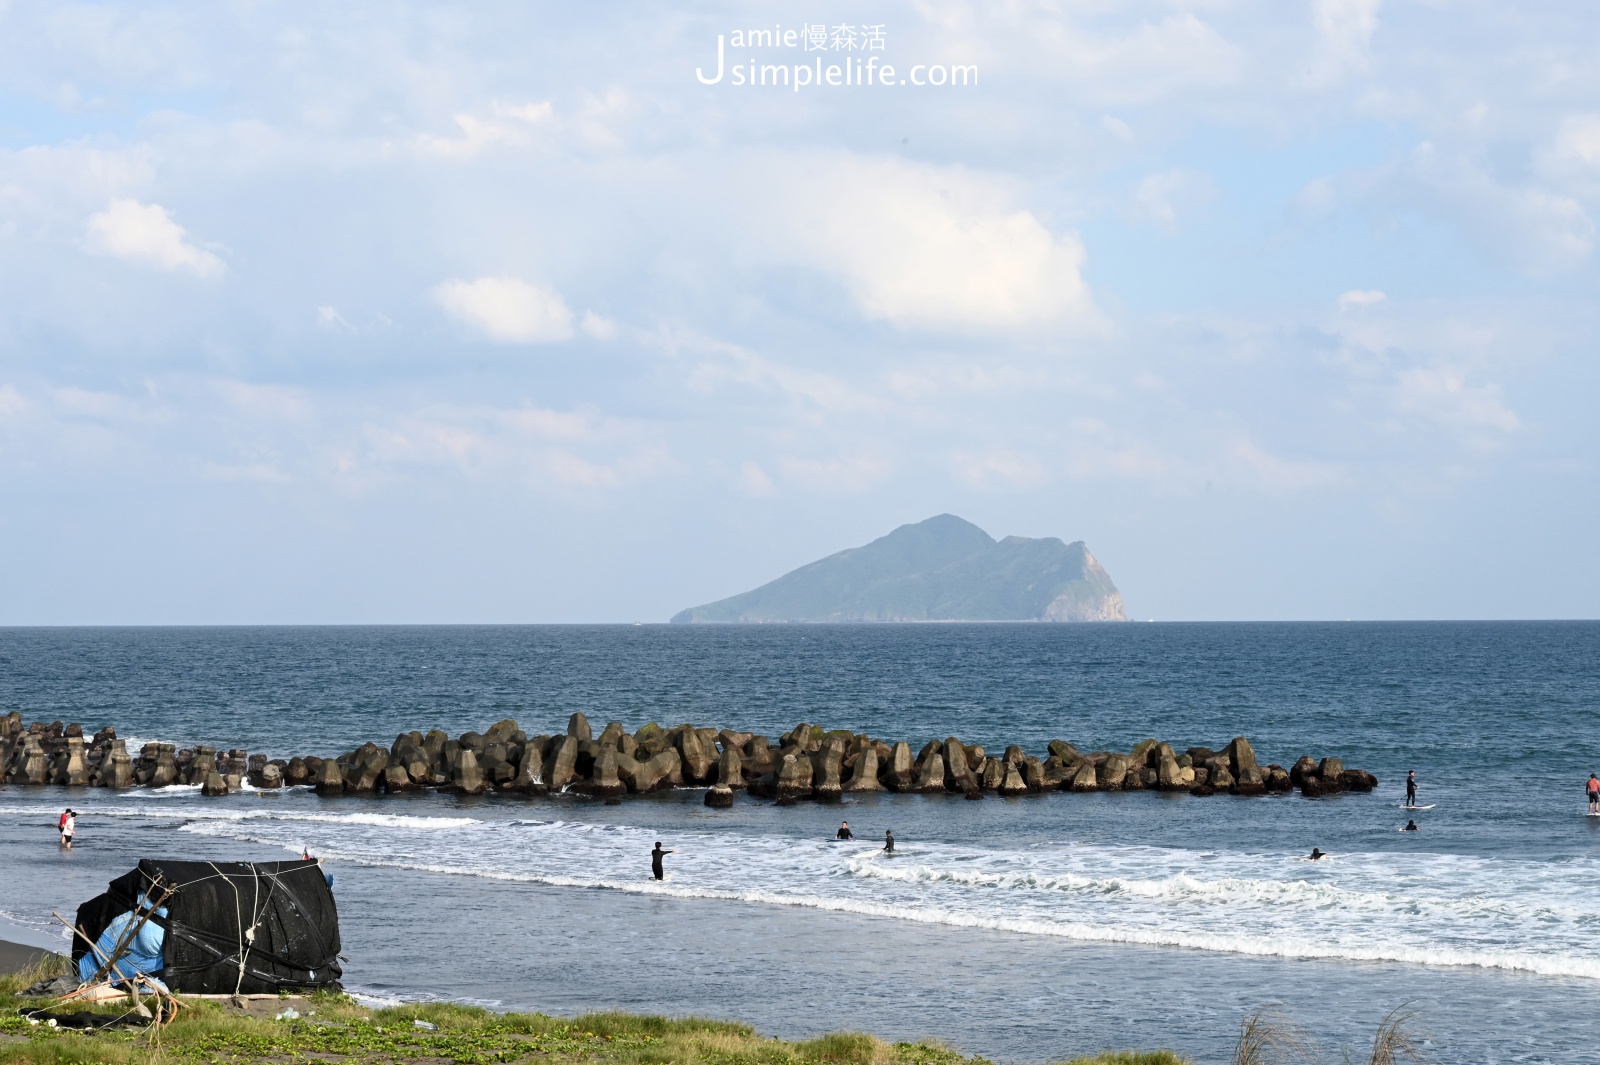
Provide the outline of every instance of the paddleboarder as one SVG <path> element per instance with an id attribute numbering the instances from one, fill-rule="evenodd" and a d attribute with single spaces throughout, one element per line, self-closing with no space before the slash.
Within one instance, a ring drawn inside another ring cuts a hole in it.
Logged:
<path id="1" fill-rule="evenodd" d="M 1410 770 L 1406 782 L 1406 806 L 1413 808 L 1417 805 L 1417 784 L 1415 770 Z"/>

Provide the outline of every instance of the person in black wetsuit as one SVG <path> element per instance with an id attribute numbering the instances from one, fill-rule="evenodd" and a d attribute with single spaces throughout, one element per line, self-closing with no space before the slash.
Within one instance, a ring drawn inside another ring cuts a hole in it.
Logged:
<path id="1" fill-rule="evenodd" d="M 1309 860 L 1316 861 L 1327 856 L 1326 852 L 1322 852 L 1319 848 L 1314 847 L 1313 850 L 1309 856 Z"/>
<path id="2" fill-rule="evenodd" d="M 651 853 L 652 872 L 655 880 L 664 880 L 663 858 L 667 854 L 675 853 L 675 850 L 664 850 L 661 841 L 656 841 L 654 849 Z"/>
<path id="3" fill-rule="evenodd" d="M 848 822 L 843 821 L 835 836 L 835 840 L 854 840 L 853 834 L 849 827 Z"/>
<path id="4" fill-rule="evenodd" d="M 1417 804 L 1417 782 L 1414 770 L 1410 770 L 1406 782 L 1406 803 L 1407 807 L 1415 807 Z"/>
<path id="5" fill-rule="evenodd" d="M 1411 832 L 1412 831 L 1419 831 L 1419 827 L 1416 823 L 1414 819 L 1408 821 L 1407 825 L 1404 827 L 1403 831 Z"/>
<path id="6" fill-rule="evenodd" d="M 895 841 L 893 835 L 892 830 L 886 830 L 885 837 L 885 844 L 883 849 L 885 853 L 893 853 L 895 848 Z"/>

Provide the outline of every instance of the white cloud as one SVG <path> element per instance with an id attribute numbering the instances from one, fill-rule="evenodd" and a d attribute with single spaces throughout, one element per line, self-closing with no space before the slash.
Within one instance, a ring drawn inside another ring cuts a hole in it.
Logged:
<path id="1" fill-rule="evenodd" d="M 998 447 L 980 452 L 958 451 L 952 454 L 952 464 L 956 477 L 969 488 L 980 490 L 1020 490 L 1038 487 L 1048 479 L 1048 470 L 1037 457 Z"/>
<path id="2" fill-rule="evenodd" d="M 447 313 L 497 342 L 531 344 L 568 340 L 573 334 L 573 315 L 562 297 L 554 290 L 509 277 L 485 277 L 473 281 L 451 280 L 438 285 L 433 291 L 433 298 Z"/>
<path id="3" fill-rule="evenodd" d="M 1350 290 L 1341 294 L 1338 298 L 1338 306 L 1341 312 L 1354 307 L 1374 305 L 1385 301 L 1387 297 L 1384 292 L 1377 290 Z"/>
<path id="4" fill-rule="evenodd" d="M 1008 328 L 1041 323 L 1099 323 L 1082 272 L 1086 250 L 1075 232 L 1054 233 L 1033 212 L 1018 206 L 1007 182 L 959 168 L 922 165 L 891 158 L 831 154 L 797 163 L 792 157 L 775 162 L 775 182 L 783 191 L 781 205 L 763 204 L 760 233 L 778 219 L 778 255 L 797 254 L 807 265 L 842 276 L 862 313 L 904 327 Z"/>
<path id="5" fill-rule="evenodd" d="M 202 278 L 219 278 L 226 271 L 223 261 L 214 254 L 191 243 L 187 231 L 172 219 L 166 208 L 156 204 L 144 204 L 132 199 L 114 200 L 105 210 L 90 216 L 87 225 L 87 246 L 91 251 L 167 271 L 185 271 Z"/>
<path id="6" fill-rule="evenodd" d="M 751 461 L 742 462 L 739 468 L 739 482 L 742 489 L 747 495 L 758 498 L 770 497 L 776 494 L 776 489 L 770 477 L 760 465 Z"/>
<path id="7" fill-rule="evenodd" d="M 1169 232 L 1175 232 L 1185 218 L 1200 210 L 1216 197 L 1216 186 L 1208 174 L 1184 169 L 1176 169 L 1148 175 L 1140 181 L 1133 194 L 1130 212 L 1135 219 L 1153 224 Z"/>
<path id="8" fill-rule="evenodd" d="M 779 467 L 784 477 L 820 494 L 860 495 L 880 483 L 889 475 L 890 467 L 884 460 L 868 455 L 858 455 L 839 459 L 803 459 L 787 458 L 780 460 Z"/>
<path id="9" fill-rule="evenodd" d="M 419 154 L 455 160 L 471 159 L 487 148 L 498 145 L 525 146 L 531 143 L 536 129 L 555 125 L 554 105 L 548 101 L 513 104 L 497 101 L 490 106 L 488 114 L 461 113 L 454 116 L 453 121 L 459 132 L 454 136 L 420 135 L 413 142 Z"/>
<path id="10" fill-rule="evenodd" d="M 1378 16 L 1383 0 L 1316 0 L 1313 20 L 1320 37 L 1323 50 L 1322 61 L 1312 75 L 1313 83 L 1324 83 L 1334 79 L 1345 70 L 1365 68 L 1371 39 L 1378 25 Z"/>
<path id="11" fill-rule="evenodd" d="M 609 341 L 615 338 L 617 334 L 617 327 L 615 322 L 597 314 L 591 310 L 586 310 L 579 327 L 584 334 L 592 339 L 603 341 Z"/>
<path id="12" fill-rule="evenodd" d="M 320 306 L 317 311 L 317 324 L 319 328 L 329 331 L 351 333 L 355 331 L 349 322 L 332 306 Z"/>
<path id="13" fill-rule="evenodd" d="M 1238 439 L 1228 448 L 1227 457 L 1231 465 L 1265 488 L 1276 491 L 1294 491 L 1326 487 L 1343 483 L 1346 475 L 1338 465 L 1326 462 L 1284 459 L 1269 453 L 1249 439 Z"/>

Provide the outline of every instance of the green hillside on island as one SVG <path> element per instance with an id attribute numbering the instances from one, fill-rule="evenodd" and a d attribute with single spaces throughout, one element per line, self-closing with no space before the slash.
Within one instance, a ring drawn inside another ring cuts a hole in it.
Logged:
<path id="1" fill-rule="evenodd" d="M 1126 621 L 1121 596 L 1110 577 L 1081 541 L 1066 543 L 1057 538 L 1007 537 L 997 542 L 982 529 L 954 515 L 946 514 L 902 526 L 862 547 L 848 549 L 808 564 L 752 591 L 682 611 L 671 619 L 673 623 L 894 622 L 973 621 Z"/>

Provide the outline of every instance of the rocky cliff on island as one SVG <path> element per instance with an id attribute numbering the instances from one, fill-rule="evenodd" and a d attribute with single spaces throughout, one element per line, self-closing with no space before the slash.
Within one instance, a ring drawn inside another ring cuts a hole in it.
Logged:
<path id="1" fill-rule="evenodd" d="M 672 623 L 891 622 L 971 621 L 1127 621 L 1121 596 L 1109 575 L 1081 541 L 1010 536 L 998 542 L 974 524 L 948 513 L 902 527 L 862 547 L 847 549 L 800 568 L 752 591 L 678 613 Z"/>

